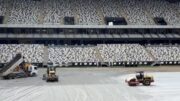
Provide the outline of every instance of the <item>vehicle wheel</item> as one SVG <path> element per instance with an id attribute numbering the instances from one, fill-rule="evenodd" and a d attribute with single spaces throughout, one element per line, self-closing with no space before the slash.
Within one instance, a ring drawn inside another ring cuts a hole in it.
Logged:
<path id="1" fill-rule="evenodd" d="M 7 80 L 8 79 L 10 79 L 9 76 L 4 76 L 3 78 Z"/>
<path id="2" fill-rule="evenodd" d="M 35 77 L 36 75 L 36 73 L 32 73 L 31 77 Z"/>
<path id="3" fill-rule="evenodd" d="M 15 79 L 15 77 L 11 77 L 11 79 Z"/>
<path id="4" fill-rule="evenodd" d="M 15 76 L 17 76 L 13 74 L 9 74 L 7 77 L 9 78 L 7 79 L 15 79 Z"/>
<path id="5" fill-rule="evenodd" d="M 151 84 L 150 80 L 144 80 L 143 83 L 144 86 L 149 86 Z"/>
<path id="6" fill-rule="evenodd" d="M 57 75 L 56 80 L 57 81 L 59 81 L 59 77 Z"/>
<path id="7" fill-rule="evenodd" d="M 57 77 L 56 81 L 58 82 L 59 80 Z"/>
<path id="8" fill-rule="evenodd" d="M 43 74 L 43 76 L 42 80 L 46 80 L 46 74 Z"/>

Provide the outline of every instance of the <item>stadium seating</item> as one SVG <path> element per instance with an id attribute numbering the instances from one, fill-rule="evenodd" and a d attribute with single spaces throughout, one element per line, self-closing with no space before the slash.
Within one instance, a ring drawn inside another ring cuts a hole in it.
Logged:
<path id="1" fill-rule="evenodd" d="M 153 59 L 148 55 L 146 51 L 143 47 L 144 46 L 142 46 L 138 44 L 101 44 L 103 45 L 98 45 L 98 47 L 100 51 L 101 55 L 105 62 L 113 62 L 128 61 L 140 61 L 138 62 L 143 61 L 153 61 Z"/>
<path id="2" fill-rule="evenodd" d="M 9 23 L 12 24 L 38 24 L 39 19 L 38 18 L 40 15 L 41 14 L 39 10 L 40 10 L 41 7 L 40 4 L 41 6 L 40 2 L 32 0 L 10 0 L 13 2 L 12 9 L 10 12 L 9 18 L 8 21 L 8 25 Z"/>
<path id="3" fill-rule="evenodd" d="M 77 13 L 73 11 L 75 6 L 75 4 L 73 4 L 73 2 L 69 0 L 63 1 L 65 0 L 42 0 L 41 3 L 44 2 L 43 4 L 44 4 L 42 11 L 43 12 L 42 16 L 44 25 L 45 24 L 62 24 L 63 19 L 65 16 L 72 17 L 74 16 L 74 13 Z"/>
<path id="4" fill-rule="evenodd" d="M 0 16 L 5 16 L 5 15 L 7 8 L 7 2 L 6 4 L 5 0 L 0 0 Z"/>
<path id="5" fill-rule="evenodd" d="M 153 22 L 151 16 L 147 14 L 145 10 L 147 8 L 145 8 L 147 4 L 144 2 L 142 1 L 144 0 L 121 0 L 120 2 L 122 6 L 121 7 L 121 8 L 125 14 L 125 16 L 129 23 L 127 24 L 138 25 L 149 25 L 153 24 Z"/>
<path id="6" fill-rule="evenodd" d="M 167 24 L 176 25 L 180 25 L 180 17 L 178 17 L 179 15 L 177 11 L 179 8 L 178 6 L 177 8 L 175 7 L 179 5 L 178 4 L 176 5 L 177 4 L 172 4 L 168 2 L 165 2 L 161 0 L 154 0 L 151 2 L 147 0 L 147 7 L 146 11 L 149 12 L 150 15 L 152 15 L 152 17 L 162 17 L 169 23 Z"/>
<path id="7" fill-rule="evenodd" d="M 130 61 L 153 61 L 153 59 L 149 56 L 148 55 L 145 50 L 141 45 L 137 44 L 103 44 L 95 46 L 91 46 L 81 47 L 82 46 L 74 47 L 54 47 L 50 47 L 49 50 L 49 61 L 52 62 L 58 63 L 65 62 L 65 63 L 72 62 L 98 62 L 100 61 L 100 57 L 98 57 L 98 53 L 100 54 L 102 59 L 101 62 L 113 62 Z M 100 52 L 97 52 L 98 51 Z"/>
<path id="8" fill-rule="evenodd" d="M 180 61 L 180 47 L 179 46 L 171 45 L 156 45 L 154 46 L 147 46 L 147 48 L 156 59 L 158 61 Z"/>
<path id="9" fill-rule="evenodd" d="M 45 46 L 41 45 L 29 44 L 30 45 L 26 44 L 8 44 L 10 45 L 6 44 L 0 44 L 0 63 L 4 63 L 8 62 L 18 53 L 23 53 L 21 54 L 25 57 L 25 61 L 27 62 L 38 63 L 42 63 L 43 61 L 43 51 L 44 53 L 43 47 Z"/>
<path id="10" fill-rule="evenodd" d="M 48 50 L 49 52 L 49 62 L 57 63 L 62 64 L 60 63 L 76 62 L 96 62 L 99 60 L 96 58 L 96 54 L 95 47 L 89 46 L 84 47 L 80 46 L 67 46 L 57 47 L 59 46 L 52 47 L 50 46 Z"/>
<path id="11" fill-rule="evenodd" d="M 153 20 L 154 17 L 160 17 L 164 19 L 169 25 L 180 25 L 179 8 L 180 3 L 169 3 L 168 1 L 164 0 L 85 0 L 87 1 L 79 0 L 72 1 L 70 0 L 16 0 L 8 0 L 8 4 L 6 0 L 0 0 L 0 16 L 6 16 L 8 19 L 7 23 L 10 24 L 63 24 L 63 18 L 66 17 L 74 17 L 75 19 L 75 24 L 80 25 L 96 25 L 105 24 L 104 22 L 104 18 L 107 17 L 124 17 L 127 21 L 129 25 L 152 25 L 156 23 Z"/>
<path id="12" fill-rule="evenodd" d="M 86 2 L 83 1 L 85 0 L 77 0 L 78 3 L 77 8 L 79 14 L 78 15 L 79 19 L 78 24 L 83 25 L 98 25 L 100 24 L 102 20 L 98 11 L 99 11 L 98 8 L 99 4 L 98 6 L 99 2 L 96 0 L 86 0 Z"/>
<path id="13" fill-rule="evenodd" d="M 83 63 L 87 64 L 87 63 L 108 62 L 115 62 L 113 63 L 122 62 L 146 62 L 159 61 L 166 62 L 171 61 L 176 61 L 176 62 L 180 61 L 180 47 L 177 45 L 151 45 L 143 46 L 139 44 L 99 44 L 96 46 L 48 46 L 48 62 L 51 63 L 56 63 L 60 64 L 65 63 L 65 64 L 70 63 Z M 44 60 L 44 55 L 45 51 L 44 50 L 44 45 L 34 44 L 0 44 L 0 63 L 5 63 L 9 61 L 18 53 L 22 53 L 25 58 L 25 61 L 35 63 L 42 63 Z"/>

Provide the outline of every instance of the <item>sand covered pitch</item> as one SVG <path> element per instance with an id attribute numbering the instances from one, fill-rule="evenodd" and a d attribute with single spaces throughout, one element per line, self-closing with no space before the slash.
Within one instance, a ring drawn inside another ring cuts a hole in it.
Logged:
<path id="1" fill-rule="evenodd" d="M 58 71 L 59 77 L 59 83 L 48 83 L 42 80 L 42 74 L 45 73 L 45 69 L 39 71 L 39 77 L 25 78 L 10 80 L 0 80 L 0 101 L 180 101 L 180 72 L 175 72 L 153 73 L 149 73 L 154 75 L 155 81 L 151 86 L 147 87 L 143 86 L 133 87 L 129 87 L 123 80 L 130 75 L 114 71 L 67 71 L 62 72 Z"/>

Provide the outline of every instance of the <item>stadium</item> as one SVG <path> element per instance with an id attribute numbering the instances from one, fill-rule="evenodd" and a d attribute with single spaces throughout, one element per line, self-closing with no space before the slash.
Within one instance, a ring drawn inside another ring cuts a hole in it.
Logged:
<path id="1" fill-rule="evenodd" d="M 23 59 L 23 63 L 26 62 L 37 66 L 39 71 L 37 77 L 24 78 L 9 80 L 0 80 L 0 101 L 21 101 L 25 100 L 30 101 L 48 101 L 52 100 L 57 101 L 100 101 L 155 101 L 167 101 L 169 100 L 176 101 L 180 100 L 177 93 L 180 92 L 178 76 L 180 76 L 180 18 L 180 0 L 0 0 L 0 68 L 7 67 L 11 65 L 16 68 L 15 63 Z M 125 84 L 125 79 L 137 71 L 144 71 L 153 75 L 155 75 L 155 82 L 149 87 L 139 86 L 141 87 L 130 87 Z M 57 68 L 57 72 L 59 79 L 59 83 L 47 83 L 42 80 L 43 73 L 46 73 L 46 70 L 49 66 L 53 66 Z M 21 54 L 19 60 L 15 57 L 20 53 Z M 5 70 L 1 69 L 1 77 Z"/>

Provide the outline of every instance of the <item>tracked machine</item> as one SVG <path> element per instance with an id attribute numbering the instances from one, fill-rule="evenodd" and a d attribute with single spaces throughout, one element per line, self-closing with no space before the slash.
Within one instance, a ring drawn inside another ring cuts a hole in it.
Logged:
<path id="1" fill-rule="evenodd" d="M 58 76 L 57 74 L 56 76 L 56 68 L 54 67 L 47 67 L 47 74 L 43 74 L 43 80 L 46 80 L 46 82 L 54 82 L 52 81 L 58 82 L 59 81 Z"/>
<path id="2" fill-rule="evenodd" d="M 150 86 L 153 81 L 154 83 L 154 79 L 153 76 L 148 75 L 143 72 L 145 71 L 138 71 L 135 77 L 132 77 L 125 80 L 126 83 L 130 86 L 139 86 L 137 85 L 141 84 L 145 86 Z"/>

